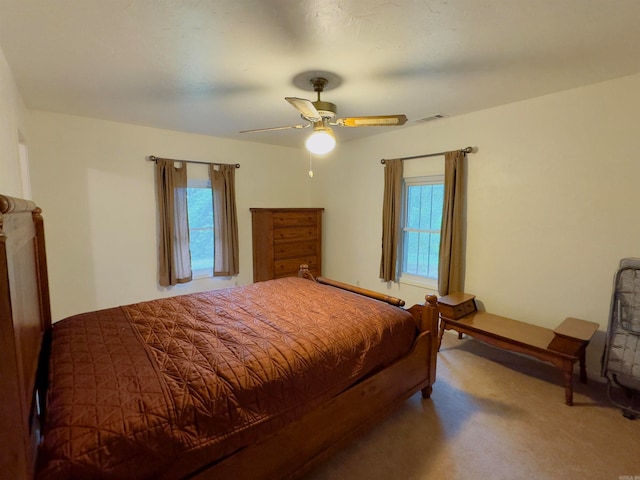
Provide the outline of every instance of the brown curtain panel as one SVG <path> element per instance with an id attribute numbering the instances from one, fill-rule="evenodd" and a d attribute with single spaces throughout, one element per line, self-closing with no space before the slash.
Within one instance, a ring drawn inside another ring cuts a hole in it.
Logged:
<path id="1" fill-rule="evenodd" d="M 159 225 L 159 282 L 163 287 L 191 281 L 192 277 L 189 244 L 189 230 L 187 204 L 187 168 L 186 163 L 182 163 L 181 168 L 177 168 L 174 161 L 163 159 L 157 159 L 155 168 Z"/>
<path id="2" fill-rule="evenodd" d="M 237 217 L 235 197 L 235 165 L 209 165 L 209 172 L 212 188 L 214 220 L 214 276 L 232 276 L 239 274 L 239 250 Z"/>
<path id="3" fill-rule="evenodd" d="M 466 154 L 462 151 L 445 152 L 445 176 L 443 213 L 439 259 L 438 288 L 440 296 L 455 292 L 463 291 L 464 283 L 464 223 L 466 163 Z"/>
<path id="4" fill-rule="evenodd" d="M 400 237 L 400 228 L 401 216 L 403 164 L 401 159 L 396 159 L 392 160 L 385 160 L 384 177 L 384 193 L 382 219 L 382 253 L 380 265 L 380 278 L 387 282 L 392 281 L 397 281 L 398 277 L 397 267 L 398 261 L 398 245 Z"/>

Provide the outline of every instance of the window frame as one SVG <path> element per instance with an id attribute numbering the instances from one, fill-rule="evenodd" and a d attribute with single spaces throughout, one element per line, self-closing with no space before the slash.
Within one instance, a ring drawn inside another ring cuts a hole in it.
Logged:
<path id="1" fill-rule="evenodd" d="M 192 263 L 192 278 L 195 279 L 210 278 L 214 277 L 214 271 L 215 251 L 211 259 L 211 267 L 196 269 L 194 269 Z M 213 191 L 210 179 L 194 178 L 189 178 L 187 182 L 187 189 L 194 188 L 203 188 L 211 190 L 211 194 L 213 199 Z M 190 221 L 189 226 L 189 232 L 190 236 L 189 249 L 191 257 L 193 258 L 193 254 L 191 248 L 191 232 L 193 229 Z M 215 249 L 215 221 L 213 221 L 211 228 L 213 235 L 214 247 Z M 191 219 L 188 204 L 187 207 L 187 212 L 189 220 Z M 213 202 L 211 205 L 213 215 Z M 187 198 L 187 204 L 188 202 L 188 196 Z"/>
<path id="2" fill-rule="evenodd" d="M 405 233 L 407 232 L 408 214 L 408 191 L 410 186 L 437 185 L 444 185 L 444 173 L 416 176 L 403 177 L 402 196 L 401 229 L 400 239 L 398 249 L 399 268 L 400 272 L 399 279 L 399 283 L 411 285 L 434 290 L 438 289 L 438 277 L 430 277 L 407 273 L 404 272 L 405 266 L 404 250 L 405 240 Z M 442 229 L 439 230 L 441 236 Z"/>

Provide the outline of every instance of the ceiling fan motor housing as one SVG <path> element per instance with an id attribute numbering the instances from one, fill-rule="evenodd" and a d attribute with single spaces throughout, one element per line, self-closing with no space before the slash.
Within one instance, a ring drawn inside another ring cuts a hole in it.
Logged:
<path id="1" fill-rule="evenodd" d="M 324 118 L 330 119 L 335 117 L 337 113 L 337 107 L 334 103 L 322 101 L 316 101 L 312 103 L 320 115 Z"/>

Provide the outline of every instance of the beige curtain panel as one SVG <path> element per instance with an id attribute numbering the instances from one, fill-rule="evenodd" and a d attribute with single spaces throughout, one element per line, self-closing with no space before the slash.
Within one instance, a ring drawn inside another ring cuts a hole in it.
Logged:
<path id="1" fill-rule="evenodd" d="M 216 165 L 211 164 L 208 169 L 212 187 L 214 220 L 214 276 L 232 276 L 239 274 L 239 250 L 237 216 L 235 197 L 235 174 L 236 166 L 224 164 Z"/>
<path id="2" fill-rule="evenodd" d="M 463 291 L 464 283 L 464 223 L 466 163 L 466 155 L 464 151 L 459 150 L 445 153 L 445 173 L 444 200 L 439 257 L 438 289 L 441 296 L 454 292 Z"/>
<path id="3" fill-rule="evenodd" d="M 397 281 L 398 277 L 397 265 L 398 263 L 398 246 L 400 235 L 400 230 L 402 205 L 402 188 L 403 164 L 401 159 L 395 159 L 393 160 L 385 160 L 384 177 L 384 191 L 382 221 L 382 253 L 380 265 L 380 278 L 387 282 L 392 281 Z"/>
<path id="4" fill-rule="evenodd" d="M 187 204 L 187 168 L 186 163 L 182 163 L 179 169 L 174 161 L 163 159 L 157 159 L 155 168 L 159 227 L 159 282 L 163 287 L 191 281 L 192 277 L 190 252 L 189 247 L 189 230 Z"/>

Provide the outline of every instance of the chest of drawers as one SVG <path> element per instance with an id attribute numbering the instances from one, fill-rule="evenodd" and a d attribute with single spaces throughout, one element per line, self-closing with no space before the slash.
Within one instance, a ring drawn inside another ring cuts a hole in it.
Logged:
<path id="1" fill-rule="evenodd" d="M 296 276 L 300 264 L 308 264 L 311 272 L 315 277 L 321 275 L 321 250 L 322 228 L 322 208 L 252 208 L 253 270 L 253 282 L 289 276 Z"/>

